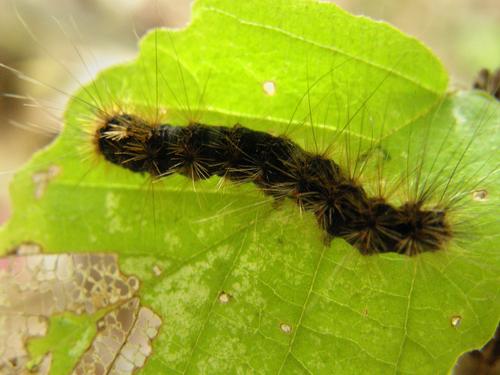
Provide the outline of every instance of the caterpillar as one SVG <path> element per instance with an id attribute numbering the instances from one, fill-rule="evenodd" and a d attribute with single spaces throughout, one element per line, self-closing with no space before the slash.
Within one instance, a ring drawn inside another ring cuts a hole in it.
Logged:
<path id="1" fill-rule="evenodd" d="M 97 150 L 110 162 L 119 165 L 134 172 L 147 173 L 155 177 L 164 177 L 177 172 L 194 180 L 205 179 L 215 175 L 237 182 L 251 182 L 268 194 L 278 199 L 292 198 L 302 210 L 313 212 L 321 228 L 331 237 L 343 238 L 363 254 L 394 252 L 410 255 L 439 250 L 453 235 L 446 214 L 446 208 L 424 209 L 424 196 L 419 200 L 396 207 L 387 202 L 383 197 L 372 197 L 335 162 L 322 156 L 305 151 L 291 140 L 240 126 L 230 127 L 195 124 L 182 127 L 165 124 L 151 126 L 138 117 L 128 114 L 119 114 L 106 120 L 96 133 Z"/>

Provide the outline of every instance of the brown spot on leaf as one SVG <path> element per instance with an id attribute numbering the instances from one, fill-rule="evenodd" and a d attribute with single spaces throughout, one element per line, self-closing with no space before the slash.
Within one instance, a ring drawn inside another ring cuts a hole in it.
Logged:
<path id="1" fill-rule="evenodd" d="M 48 185 L 53 179 L 59 175 L 61 169 L 58 165 L 53 165 L 47 169 L 33 174 L 32 179 L 35 187 L 34 194 L 36 199 L 41 199 Z"/>

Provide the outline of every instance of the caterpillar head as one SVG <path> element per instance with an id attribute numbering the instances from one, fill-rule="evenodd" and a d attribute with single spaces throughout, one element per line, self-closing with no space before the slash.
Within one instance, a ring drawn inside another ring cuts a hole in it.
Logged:
<path id="1" fill-rule="evenodd" d="M 157 128 L 130 114 L 121 113 L 109 117 L 104 120 L 102 126 L 98 128 L 95 134 L 98 151 L 108 161 L 112 163 L 131 170 L 135 172 L 148 172 L 154 174 L 154 163 L 158 150 L 158 145 L 155 145 L 150 142 Z"/>

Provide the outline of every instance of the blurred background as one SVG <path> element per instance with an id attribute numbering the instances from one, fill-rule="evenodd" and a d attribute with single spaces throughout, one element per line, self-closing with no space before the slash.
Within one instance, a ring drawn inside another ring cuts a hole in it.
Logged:
<path id="1" fill-rule="evenodd" d="M 8 218 L 10 212 L 7 188 L 12 172 L 28 160 L 32 153 L 52 140 L 55 135 L 46 130 L 57 130 L 62 112 L 70 94 L 82 83 L 90 80 L 94 73 L 111 64 L 135 57 L 137 49 L 137 41 L 147 30 L 156 26 L 181 27 L 189 22 L 191 0 L 0 0 L 0 62 L 16 69 L 28 76 L 43 81 L 45 85 L 35 85 L 0 67 L 0 224 Z M 483 67 L 494 69 L 500 66 L 500 7 L 497 0 L 332 0 L 354 14 L 362 14 L 391 23 L 403 31 L 423 41 L 442 59 L 452 78 L 452 86 L 462 88 L 470 87 L 478 71 Z M 37 102 L 21 99 L 15 96 L 35 98 Z M 37 132 L 33 125 L 42 127 Z"/>

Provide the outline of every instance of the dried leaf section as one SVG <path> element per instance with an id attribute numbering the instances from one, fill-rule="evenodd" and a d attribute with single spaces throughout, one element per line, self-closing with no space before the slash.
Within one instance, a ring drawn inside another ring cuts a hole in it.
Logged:
<path id="1" fill-rule="evenodd" d="M 73 371 L 74 375 L 94 374 L 98 375 L 113 374 L 131 374 L 143 365 L 152 352 L 151 341 L 157 334 L 161 323 L 160 318 L 149 309 L 141 306 L 138 298 L 134 298 L 109 313 L 99 321 L 98 326 L 99 331 L 91 346 L 83 356 Z"/>
<path id="2" fill-rule="evenodd" d="M 116 373 L 131 373 L 134 369 L 143 365 L 147 357 L 151 352 L 151 339 L 155 337 L 161 322 L 160 318 L 150 310 L 140 306 L 139 299 L 133 297 L 139 287 L 139 280 L 132 276 L 125 276 L 120 272 L 116 256 L 112 254 L 27 254 L 18 251 L 18 255 L 0 258 L 0 374 L 18 374 L 24 372 L 30 359 L 26 349 L 26 343 L 29 338 L 47 335 L 49 317 L 66 311 L 77 314 L 92 314 L 101 309 L 115 305 L 117 306 L 100 321 L 97 334 L 91 346 L 75 368 L 75 373 L 81 374 Z M 31 373 L 44 374 L 50 371 L 51 356 L 49 352 Z"/>

